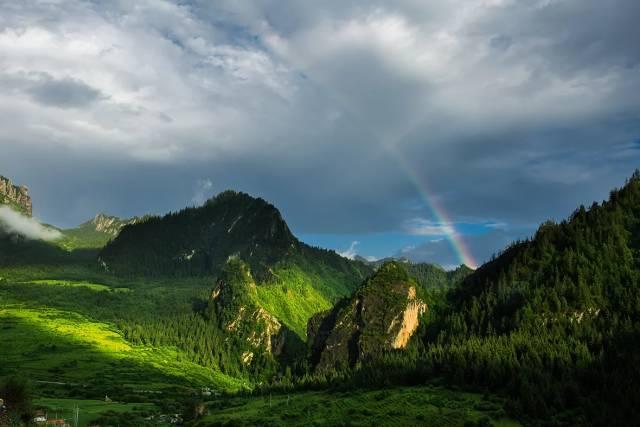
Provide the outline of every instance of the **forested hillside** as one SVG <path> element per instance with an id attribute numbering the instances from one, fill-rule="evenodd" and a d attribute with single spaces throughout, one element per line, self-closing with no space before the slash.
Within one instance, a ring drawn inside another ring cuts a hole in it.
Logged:
<path id="1" fill-rule="evenodd" d="M 462 265 L 452 271 L 447 271 L 438 265 L 427 263 L 404 263 L 403 266 L 409 275 L 414 278 L 417 282 L 424 290 L 437 293 L 446 291 L 458 285 L 468 276 L 474 271 L 465 265 Z"/>
<path id="2" fill-rule="evenodd" d="M 161 217 L 148 217 L 139 223 L 125 226 L 117 237 L 102 250 L 99 256 L 99 266 L 107 273 L 122 277 L 203 277 L 216 278 L 232 256 L 244 261 L 257 284 L 257 300 L 260 306 L 296 333 L 304 340 L 307 320 L 314 314 L 328 308 L 340 298 L 349 295 L 371 271 L 365 264 L 344 258 L 332 251 L 311 247 L 297 240 L 276 208 L 262 199 L 231 191 L 225 191 L 198 208 L 190 208 Z"/>
<path id="3" fill-rule="evenodd" d="M 99 254 L 94 250 L 65 251 L 54 243 L 27 239 L 5 231 L 0 236 L 0 315 L 8 322 L 2 337 L 22 343 L 17 348 L 0 350 L 7 363 L 0 368 L 2 377 L 24 370 L 43 380 L 82 381 L 84 395 L 97 398 L 104 391 L 135 394 L 150 371 L 160 382 L 154 390 L 208 384 L 226 390 L 255 389 L 256 393 L 313 388 L 371 388 L 439 382 L 504 396 L 509 412 L 530 423 L 544 425 L 611 425 L 640 417 L 635 399 L 640 393 L 640 175 L 636 172 L 622 189 L 612 191 L 608 201 L 577 209 L 565 222 L 543 224 L 531 239 L 515 243 L 475 272 L 464 266 L 449 272 L 434 265 L 390 262 L 373 269 L 361 262 L 347 260 L 330 251 L 309 247 L 295 238 L 274 206 L 241 193 L 225 192 L 200 207 L 119 227 L 120 233 Z M 31 354 L 32 364 L 21 363 L 24 354 Z M 112 360 L 127 361 L 122 371 Z M 126 386 L 113 378 L 127 376 Z M 492 416 L 505 416 L 497 409 Z"/>
<path id="4" fill-rule="evenodd" d="M 235 255 L 247 262 L 259 281 L 268 280 L 273 274 L 273 267 L 280 262 L 291 262 L 313 268 L 318 272 L 327 267 L 351 282 L 346 289 L 354 289 L 356 285 L 369 270 L 362 263 L 349 261 L 330 251 L 312 248 L 298 241 L 293 235 L 277 209 L 262 199 L 231 191 L 226 191 L 207 201 L 203 207 L 185 209 L 162 217 L 151 217 L 138 224 L 125 227 L 116 239 L 108 244 L 100 254 L 100 258 L 107 270 L 119 275 L 134 274 L 149 276 L 175 275 L 192 276 L 215 274 L 231 255 Z"/>
<path id="5" fill-rule="evenodd" d="M 365 366 L 351 375 L 357 384 L 414 383 L 442 377 L 448 382 L 496 391 L 511 397 L 514 411 L 554 424 L 574 425 L 578 424 L 619 425 L 639 417 L 637 398 L 640 393 L 640 173 L 636 172 L 623 188 L 612 191 L 607 202 L 577 209 L 570 218 L 559 223 L 548 222 L 542 225 L 532 239 L 516 243 L 504 250 L 502 254 L 473 273 L 459 286 L 450 291 L 445 302 L 433 313 L 422 339 L 414 341 L 410 351 L 403 354 L 391 353 L 382 361 Z"/>

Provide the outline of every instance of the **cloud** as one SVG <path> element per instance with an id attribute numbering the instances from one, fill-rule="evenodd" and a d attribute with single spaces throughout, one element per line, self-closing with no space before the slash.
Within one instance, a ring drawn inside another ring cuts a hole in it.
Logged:
<path id="1" fill-rule="evenodd" d="M 37 240 L 44 240 L 48 241 L 58 239 L 62 237 L 61 233 L 58 231 L 44 226 L 35 220 L 31 218 L 24 216 L 7 206 L 0 206 L 0 227 L 6 232 L 18 234 L 28 239 Z"/>
<path id="2" fill-rule="evenodd" d="M 210 179 L 199 179 L 196 183 L 196 189 L 193 196 L 191 200 L 194 204 L 198 205 L 202 205 L 205 201 L 213 196 L 212 192 L 213 184 Z"/>
<path id="3" fill-rule="evenodd" d="M 421 218 L 415 218 L 408 221 L 406 225 L 407 232 L 412 235 L 425 236 L 432 236 L 451 235 L 456 233 L 455 226 L 449 223 L 436 222 Z"/>
<path id="4" fill-rule="evenodd" d="M 266 1 L 259 2 L 203 1 L 92 2 L 69 0 L 62 2 L 7 2 L 0 17 L 0 144 L 0 172 L 30 185 L 38 215 L 55 224 L 74 225 L 102 210 L 124 216 L 171 211 L 183 207 L 188 198 L 201 201 L 193 183 L 205 176 L 222 188 L 233 188 L 263 197 L 279 207 L 295 233 L 414 233 L 425 236 L 448 232 L 447 226 L 490 221 L 517 228 L 568 215 L 577 205 L 606 197 L 611 187 L 621 185 L 640 160 L 640 150 L 631 149 L 640 134 L 640 75 L 639 28 L 640 3 L 634 0 L 581 0 L 516 2 L 512 1 L 456 0 L 445 2 L 328 0 L 324 2 Z M 426 187 L 447 213 L 452 224 L 439 224 L 422 198 Z"/>
<path id="5" fill-rule="evenodd" d="M 357 254 L 356 249 L 356 248 L 359 244 L 359 242 L 357 241 L 353 241 L 348 249 L 344 251 L 337 253 L 343 257 L 353 260 Z"/>
<path id="6" fill-rule="evenodd" d="M 80 81 L 72 79 L 54 80 L 50 79 L 46 79 L 32 86 L 30 92 L 34 100 L 42 104 L 62 108 L 73 108 L 85 107 L 101 98 L 100 92 Z"/>

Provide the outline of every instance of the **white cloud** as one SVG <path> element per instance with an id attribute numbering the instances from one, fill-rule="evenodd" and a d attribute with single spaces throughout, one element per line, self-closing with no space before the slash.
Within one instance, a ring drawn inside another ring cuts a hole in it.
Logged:
<path id="1" fill-rule="evenodd" d="M 0 228 L 7 232 L 18 234 L 29 239 L 36 240 L 55 240 L 63 236 L 59 231 L 44 226 L 34 219 L 27 217 L 6 206 L 0 206 Z"/>
<path id="2" fill-rule="evenodd" d="M 406 222 L 406 231 L 410 234 L 420 236 L 434 236 L 451 235 L 456 233 L 454 225 L 449 223 L 436 222 L 422 218 L 415 218 Z"/>
<path id="3" fill-rule="evenodd" d="M 409 219 L 428 215 L 425 209 L 406 208 L 419 199 L 414 181 L 425 181 L 454 222 L 470 217 L 528 224 L 570 212 L 576 205 L 601 198 L 638 164 L 640 151 L 623 148 L 639 136 L 640 83 L 638 50 L 640 2 L 621 0 L 614 5 L 597 0 L 577 0 L 522 2 L 507 0 L 454 0 L 443 2 L 356 0 L 310 2 L 265 0 L 260 2 L 143 0 L 134 2 L 43 1 L 27 0 L 3 4 L 0 27 L 0 145 L 3 149 L 0 173 L 18 175 L 31 187 L 42 188 L 38 209 L 50 209 L 50 222 L 80 220 L 96 205 L 139 214 L 150 208 L 156 213 L 183 206 L 185 193 L 166 190 L 167 182 L 158 177 L 170 176 L 173 189 L 190 188 L 198 177 L 209 177 L 222 187 L 233 186 L 276 202 L 294 228 L 302 232 L 399 232 Z M 422 222 L 410 224 L 417 235 L 444 235 L 454 225 Z M 104 195 L 97 192 L 94 180 L 75 180 L 76 165 L 82 165 L 103 184 Z M 397 164 L 393 152 L 401 152 L 413 169 Z M 72 210 L 56 202 L 62 198 L 82 207 Z M 46 174 L 32 164 L 46 165 L 57 173 Z M 111 185 L 128 181 L 137 185 Z"/>
<path id="4" fill-rule="evenodd" d="M 205 201 L 213 196 L 212 192 L 213 186 L 213 182 L 209 179 L 201 179 L 196 182 L 196 187 L 195 192 L 191 200 L 191 201 L 197 205 L 202 205 Z"/>
<path id="5" fill-rule="evenodd" d="M 287 69 L 254 44 L 232 45 L 224 33 L 215 30 L 211 23 L 202 20 L 189 8 L 162 1 L 138 3 L 105 4 L 105 11 L 77 0 L 41 6 L 27 1 L 23 8 L 17 7 L 4 10 L 0 35 L 0 80 L 24 78 L 35 73 L 47 75 L 58 85 L 32 93 L 16 90 L 9 83 L 0 88 L 0 109 L 24 117 L 19 123 L 1 119 L 4 139 L 18 136 L 24 144 L 43 140 L 40 129 L 47 129 L 57 143 L 71 148 L 105 152 L 147 161 L 175 162 L 190 159 L 214 158 L 222 153 L 244 153 L 259 142 L 258 134 L 250 124 L 258 125 L 265 119 L 264 110 L 274 114 L 296 90 Z M 81 110 L 63 111 L 54 107 L 82 101 L 86 104 L 96 94 L 102 94 L 103 102 L 84 105 Z M 83 93 L 67 82 L 82 82 Z M 37 21 L 38 14 L 47 14 L 46 22 Z"/>
<path id="6" fill-rule="evenodd" d="M 353 241 L 348 249 L 342 252 L 338 252 L 338 254 L 346 258 L 351 259 L 353 260 L 357 254 L 356 248 L 359 244 L 361 242 L 357 241 Z"/>

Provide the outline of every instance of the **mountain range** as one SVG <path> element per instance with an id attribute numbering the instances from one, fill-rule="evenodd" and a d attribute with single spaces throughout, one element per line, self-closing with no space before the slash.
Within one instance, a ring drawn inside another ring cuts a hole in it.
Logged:
<path id="1" fill-rule="evenodd" d="M 166 352 L 178 366 L 190 366 L 183 374 L 170 373 L 170 363 L 130 361 L 135 350 L 117 350 L 113 353 L 131 362 L 130 372 L 137 372 L 127 384 L 113 379 L 112 366 L 104 361 L 104 374 L 87 371 L 90 361 L 66 360 L 43 371 L 12 353 L 3 354 L 10 362 L 0 370 L 0 376 L 33 368 L 44 381 L 68 380 L 70 362 L 85 385 L 85 396 L 104 388 L 134 395 L 143 368 L 154 370 L 166 387 L 206 384 L 230 391 L 247 390 L 276 392 L 308 389 L 401 387 L 436 382 L 491 394 L 506 400 L 503 412 L 487 413 L 492 421 L 507 415 L 535 425 L 621 425 L 640 419 L 636 399 L 640 394 L 640 173 L 636 172 L 621 189 L 613 190 L 608 201 L 578 208 L 566 221 L 543 223 L 531 239 L 513 243 L 494 259 L 474 270 L 464 266 L 449 272 L 436 265 L 389 259 L 378 262 L 346 259 L 331 251 L 309 246 L 295 238 L 277 208 L 262 199 L 228 190 L 199 206 L 161 216 L 147 216 L 123 220 L 101 214 L 50 242 L 28 240 L 5 230 L 0 241 L 0 300 L 13 319 L 23 319 L 25 308 L 47 307 L 54 319 L 75 315 L 113 329 L 124 347 Z M 24 347 L 19 354 L 38 350 Z M 53 363 L 49 356 L 37 363 Z M 63 290 L 68 298 L 55 296 Z M 12 202 L 11 207 L 25 213 Z"/>

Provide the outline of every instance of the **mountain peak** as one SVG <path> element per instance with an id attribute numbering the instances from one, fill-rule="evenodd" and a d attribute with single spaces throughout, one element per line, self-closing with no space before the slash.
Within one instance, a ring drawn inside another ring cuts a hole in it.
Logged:
<path id="1" fill-rule="evenodd" d="M 294 237 L 278 209 L 261 198 L 255 198 L 245 193 L 227 190 L 214 197 L 201 206 L 187 209 L 161 217 L 155 217 L 126 228 L 103 250 L 102 259 L 114 267 L 111 271 L 149 273 L 143 262 L 133 262 L 134 259 L 141 260 L 157 259 L 157 269 L 168 272 L 190 275 L 208 274 L 219 270 L 230 256 L 238 256 L 249 264 L 252 272 L 260 276 L 268 271 L 269 267 L 299 246 L 298 240 Z"/>
<path id="2" fill-rule="evenodd" d="M 29 195 L 29 188 L 23 185 L 21 186 L 14 185 L 10 179 L 0 175 L 0 204 L 8 205 L 14 209 L 30 217 L 32 216 L 32 201 Z"/>
<path id="3" fill-rule="evenodd" d="M 332 310 L 313 317 L 308 323 L 308 334 L 313 363 L 319 370 L 342 369 L 353 367 L 362 360 L 378 357 L 385 351 L 404 348 L 419 326 L 421 316 L 427 310 L 427 305 L 420 296 L 420 288 L 399 262 L 391 261 L 382 265 L 370 278 L 365 281 L 352 297 L 335 306 Z"/>
<path id="4" fill-rule="evenodd" d="M 94 218 L 80 225 L 80 228 L 88 228 L 92 230 L 113 236 L 117 236 L 125 225 L 135 224 L 141 221 L 143 218 L 135 217 L 128 219 L 122 219 L 116 216 L 112 216 L 101 212 L 97 214 Z"/>

